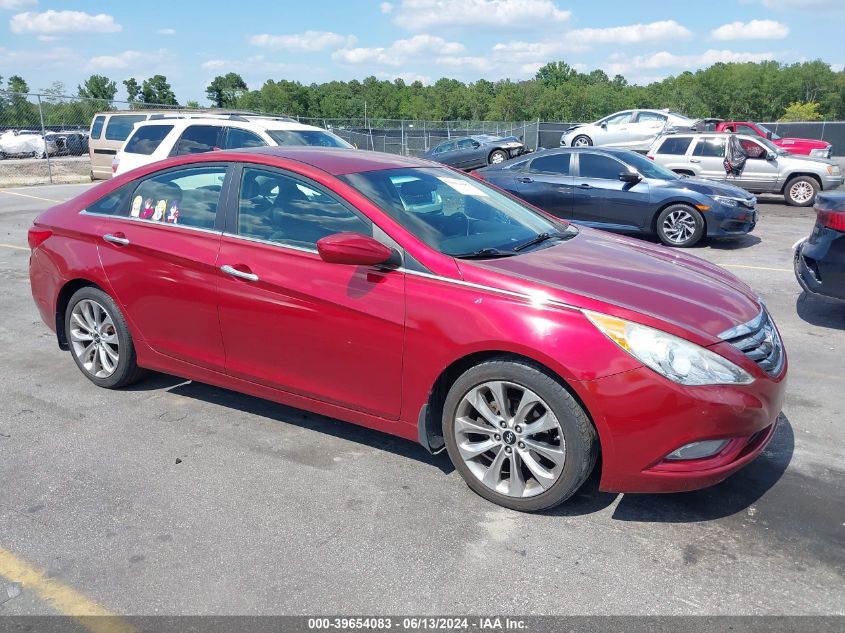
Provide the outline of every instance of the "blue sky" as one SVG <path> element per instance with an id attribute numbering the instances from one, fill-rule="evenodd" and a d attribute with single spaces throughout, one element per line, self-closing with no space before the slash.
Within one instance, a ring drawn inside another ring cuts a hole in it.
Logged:
<path id="1" fill-rule="evenodd" d="M 535 0 L 326 0 L 239 3 L 186 0 L 161 3 L 98 1 L 0 0 L 0 76 L 20 74 L 34 92 L 61 80 L 71 93 L 91 73 L 103 74 L 119 82 L 118 98 L 126 98 L 120 80 L 165 74 L 181 103 L 193 98 L 205 104 L 205 87 L 215 75 L 238 71 L 253 89 L 268 79 L 290 79 L 308 83 L 370 76 L 430 82 L 447 75 L 464 81 L 529 78 L 546 61 L 564 60 L 583 72 L 599 67 L 611 75 L 622 74 L 632 83 L 645 83 L 721 61 L 758 61 L 766 59 L 791 62 L 821 58 L 840 71 L 845 63 L 845 0 L 727 0 L 712 2 L 647 2 Z"/>

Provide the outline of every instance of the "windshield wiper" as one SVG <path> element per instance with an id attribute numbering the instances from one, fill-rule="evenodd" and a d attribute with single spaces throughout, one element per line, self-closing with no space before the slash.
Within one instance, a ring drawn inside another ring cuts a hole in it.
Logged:
<path id="1" fill-rule="evenodd" d="M 483 259 L 501 257 L 507 257 L 515 255 L 515 253 L 510 251 L 504 251 L 494 248 L 484 248 L 477 251 L 453 255 L 454 257 L 464 259 Z"/>
<path id="2" fill-rule="evenodd" d="M 574 233 L 570 234 L 566 232 L 541 232 L 533 238 L 523 243 L 518 245 L 512 249 L 514 252 L 518 252 L 537 244 L 553 239 L 560 238 L 566 238 L 574 236 Z"/>

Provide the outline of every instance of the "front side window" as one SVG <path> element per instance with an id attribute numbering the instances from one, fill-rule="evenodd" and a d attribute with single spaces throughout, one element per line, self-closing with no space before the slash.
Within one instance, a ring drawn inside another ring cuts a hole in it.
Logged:
<path id="1" fill-rule="evenodd" d="M 760 136 L 757 130 L 747 125 L 742 124 L 737 126 L 737 132 L 740 133 L 747 134 L 755 136 Z"/>
<path id="2" fill-rule="evenodd" d="M 229 149 L 267 146 L 267 143 L 256 134 L 250 131 L 232 127 L 227 129 L 227 134 L 224 148 Z"/>
<path id="3" fill-rule="evenodd" d="M 277 172 L 248 167 L 243 172 L 239 198 L 238 233 L 243 236 L 304 248 L 316 248 L 317 241 L 326 236 L 342 232 L 352 232 L 373 236 L 373 225 L 369 220 L 355 213 L 335 198 L 317 187 Z"/>
<path id="4" fill-rule="evenodd" d="M 105 140 L 125 141 L 131 133 L 135 123 L 146 120 L 146 115 L 130 115 L 114 114 L 110 116 L 105 132 Z"/>
<path id="5" fill-rule="evenodd" d="M 172 153 L 174 155 L 178 155 L 209 152 L 218 146 L 218 140 L 221 128 L 216 126 L 200 125 L 194 125 L 186 128 L 179 140 L 176 144 Z"/>
<path id="6" fill-rule="evenodd" d="M 718 138 L 712 138 L 700 139 L 693 152 L 694 156 L 725 158 L 725 138 L 721 137 Z"/>
<path id="7" fill-rule="evenodd" d="M 749 159 L 764 159 L 767 157 L 768 151 L 761 145 L 751 140 L 745 139 L 740 139 L 740 143 L 745 153 Z"/>
<path id="8" fill-rule="evenodd" d="M 475 142 L 471 139 L 463 139 L 458 141 L 457 148 L 461 150 L 471 149 L 475 147 Z"/>
<path id="9" fill-rule="evenodd" d="M 584 153 L 579 154 L 579 176 L 583 178 L 592 178 L 599 179 L 618 180 L 619 174 L 626 170 L 624 166 L 617 161 L 606 156 L 596 154 Z"/>
<path id="10" fill-rule="evenodd" d="M 129 139 L 124 149 L 124 152 L 146 155 L 150 155 L 158 148 L 162 141 L 173 128 L 173 125 L 144 125 L 136 129 L 134 133 Z"/>
<path id="11" fill-rule="evenodd" d="M 529 169 L 529 173 L 546 174 L 564 176 L 569 175 L 571 156 L 568 152 L 567 153 L 553 154 L 536 158 L 532 161 Z"/>
<path id="12" fill-rule="evenodd" d="M 568 224 L 543 215 L 499 192 L 477 179 L 442 168 L 402 168 L 370 171 L 345 175 L 340 178 L 365 196 L 401 225 L 430 247 L 442 253 L 455 257 L 515 255 L 514 248 L 543 233 L 556 234 L 568 231 Z"/>
<path id="13" fill-rule="evenodd" d="M 181 225 L 213 230 L 226 170 L 225 166 L 214 165 L 176 170 L 157 175 L 142 181 L 132 195 L 130 217 L 152 222 Z"/>
<path id="14" fill-rule="evenodd" d="M 105 115 L 98 115 L 94 119 L 90 133 L 90 139 L 99 139 L 102 133 L 103 128 L 105 119 Z"/>

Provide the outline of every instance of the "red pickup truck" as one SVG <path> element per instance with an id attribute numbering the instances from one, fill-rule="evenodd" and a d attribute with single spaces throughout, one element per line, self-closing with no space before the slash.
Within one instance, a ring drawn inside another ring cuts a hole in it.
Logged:
<path id="1" fill-rule="evenodd" d="M 788 153 L 806 155 L 818 158 L 830 158 L 832 154 L 832 145 L 826 141 L 797 138 L 783 138 L 760 124 L 743 121 L 721 121 L 716 123 L 714 131 L 723 132 L 733 132 L 759 136 L 767 139 Z"/>

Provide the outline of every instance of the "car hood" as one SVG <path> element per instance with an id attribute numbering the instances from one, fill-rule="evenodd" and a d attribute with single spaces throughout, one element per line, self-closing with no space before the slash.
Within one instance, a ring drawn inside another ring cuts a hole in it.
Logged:
<path id="1" fill-rule="evenodd" d="M 701 178 L 689 177 L 691 178 L 681 178 L 677 180 L 667 180 L 663 181 L 655 180 L 649 181 L 654 186 L 665 188 L 687 190 L 710 196 L 715 195 L 737 198 L 748 201 L 750 203 L 756 200 L 755 196 L 737 186 L 727 183 Z"/>
<path id="2" fill-rule="evenodd" d="M 833 166 L 838 166 L 839 164 L 836 160 L 820 158 L 806 155 L 792 154 L 787 153 L 778 155 L 778 160 L 781 161 L 785 160 L 789 162 L 796 162 L 800 164 L 805 165 L 810 169 L 810 162 L 818 169 L 820 165 Z"/>
<path id="3" fill-rule="evenodd" d="M 802 145 L 814 149 L 826 149 L 831 144 L 820 140 L 788 137 L 786 138 L 782 138 L 772 142 L 776 145 L 781 146 L 785 146 Z"/>
<path id="4" fill-rule="evenodd" d="M 762 309 L 754 293 L 747 285 L 725 270 L 701 259 L 670 249 L 581 227 L 577 236 L 553 246 L 507 258 L 468 261 L 458 260 L 465 281 L 498 287 L 511 291 L 521 288 L 526 294 L 541 293 L 569 305 L 602 310 L 608 303 L 623 310 L 609 310 L 627 318 L 638 318 L 625 311 L 631 311 L 674 326 L 675 333 L 705 345 L 717 343 L 720 333 L 756 317 Z M 540 287 L 525 289 L 526 282 Z"/>

